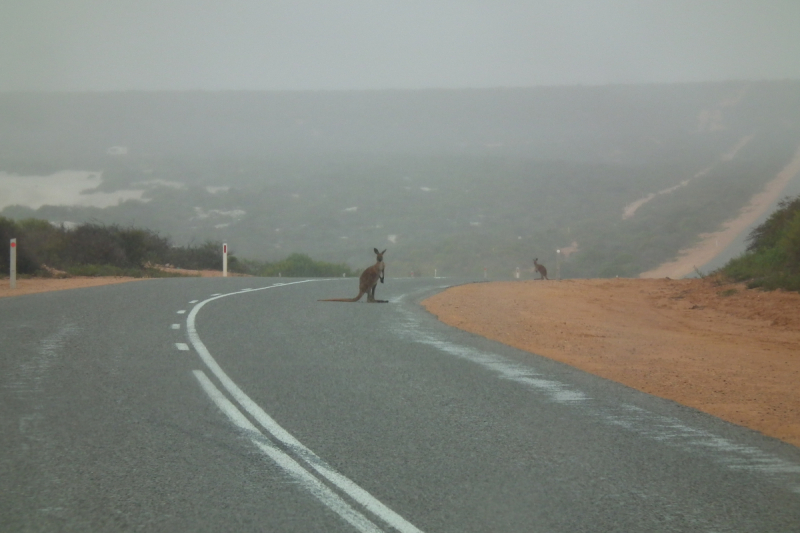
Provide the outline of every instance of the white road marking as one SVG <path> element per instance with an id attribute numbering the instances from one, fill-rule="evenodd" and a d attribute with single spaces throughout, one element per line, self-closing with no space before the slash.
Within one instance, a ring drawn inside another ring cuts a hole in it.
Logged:
<path id="1" fill-rule="evenodd" d="M 225 297 L 243 293 L 239 291 L 222 295 L 217 295 L 196 304 L 187 317 L 187 334 L 191 343 L 205 364 L 228 392 L 253 418 L 273 436 L 320 474 L 368 510 L 402 533 L 421 533 L 421 531 L 382 503 L 347 477 L 337 472 L 312 451 L 304 445 L 283 428 L 244 393 L 225 373 L 201 341 L 195 327 L 195 319 L 198 312 L 209 302 Z M 264 290 L 277 287 L 309 282 L 315 280 L 303 280 L 255 289 L 254 291 Z"/>
<path id="2" fill-rule="evenodd" d="M 181 351 L 189 351 L 189 346 L 185 343 L 175 343 L 176 348 Z"/>
<path id="3" fill-rule="evenodd" d="M 177 314 L 184 314 L 187 312 L 184 310 L 179 310 L 178 309 Z"/>
<path id="4" fill-rule="evenodd" d="M 180 328 L 180 324 L 178 323 L 171 325 L 171 329 L 175 330 L 179 330 Z"/>
<path id="5" fill-rule="evenodd" d="M 279 449 L 254 426 L 217 388 L 201 370 L 194 370 L 194 374 L 204 390 L 212 400 L 233 423 L 245 432 L 253 443 L 283 469 L 303 488 L 309 492 L 324 504 L 361 532 L 381 533 L 383 531 L 362 514 L 357 511 L 324 484 L 311 474 L 287 454 Z"/>
<path id="6" fill-rule="evenodd" d="M 192 304 L 196 303 L 200 300 L 193 300 L 188 303 Z"/>
<path id="7" fill-rule="evenodd" d="M 746 470 L 758 473 L 800 495 L 800 464 L 788 461 L 753 446 L 741 445 L 705 430 L 692 428 L 676 418 L 660 415 L 629 404 L 622 404 L 613 407 L 603 406 L 582 392 L 556 380 L 545 379 L 529 364 L 516 363 L 496 354 L 457 344 L 443 339 L 429 329 L 424 327 L 419 319 L 405 308 L 399 307 L 406 319 L 393 325 L 394 333 L 402 338 L 435 347 L 443 352 L 483 366 L 503 379 L 519 383 L 531 389 L 546 394 L 553 402 L 573 406 L 608 424 L 624 428 L 639 435 L 687 450 L 701 450 L 709 453 L 713 460 L 733 470 Z"/>

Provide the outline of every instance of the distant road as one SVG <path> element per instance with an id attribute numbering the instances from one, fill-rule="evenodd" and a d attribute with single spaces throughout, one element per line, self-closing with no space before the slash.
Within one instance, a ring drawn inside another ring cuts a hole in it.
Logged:
<path id="1" fill-rule="evenodd" d="M 710 264 L 714 269 L 724 266 L 731 258 L 740 256 L 746 248 L 746 233 L 771 214 L 771 210 L 775 209 L 790 182 L 800 173 L 800 147 L 799 145 L 791 160 L 772 180 L 767 183 L 762 191 L 753 196 L 736 217 L 724 222 L 721 229 L 715 232 L 700 235 L 701 241 L 692 247 L 678 251 L 678 257 L 655 268 L 640 274 L 640 278 L 658 278 L 669 277 L 676 279 L 686 277 L 700 268 L 708 272 Z M 729 249 L 738 240 L 739 246 L 734 250 Z M 720 256 L 724 256 L 722 261 L 714 261 Z M 739 149 L 734 149 L 734 154 Z"/>
<path id="2" fill-rule="evenodd" d="M 530 532 L 665 531 L 790 532 L 800 525 L 800 449 L 679 405 L 446 326 L 424 311 L 416 302 L 458 280 L 434 279 L 387 279 L 376 296 L 392 300 L 387 304 L 317 302 L 319 298 L 354 296 L 356 280 L 300 280 L 251 278 L 175 278 L 0 299 L 0 522 L 2 530 L 73 531 L 375 531 Z"/>

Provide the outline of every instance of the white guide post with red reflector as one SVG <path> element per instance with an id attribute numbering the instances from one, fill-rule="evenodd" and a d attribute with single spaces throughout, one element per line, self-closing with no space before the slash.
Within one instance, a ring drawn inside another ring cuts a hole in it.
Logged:
<path id="1" fill-rule="evenodd" d="M 16 250 L 17 242 L 16 238 L 10 240 L 10 272 L 9 270 L 10 277 L 10 289 L 16 289 Z"/>
<path id="2" fill-rule="evenodd" d="M 227 256 L 228 252 L 227 245 L 226 243 L 223 243 L 223 277 L 227 277 L 227 271 L 228 261 Z"/>

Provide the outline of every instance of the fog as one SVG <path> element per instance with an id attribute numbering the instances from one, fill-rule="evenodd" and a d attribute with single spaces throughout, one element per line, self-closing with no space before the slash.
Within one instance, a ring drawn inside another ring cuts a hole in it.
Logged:
<path id="1" fill-rule="evenodd" d="M 239 90 L 335 90 L 518 87 L 545 85 L 659 83 L 800 78 L 799 2 L 795 0 L 676 0 L 664 1 L 620 0 L 503 0 L 481 1 L 410 0 L 393 2 L 369 0 L 310 1 L 234 0 L 225 3 L 205 0 L 5 0 L 0 7 L 0 91 Z"/>
<path id="2" fill-rule="evenodd" d="M 560 268 L 564 277 L 634 276 L 674 257 L 679 250 L 732 217 L 787 166 L 800 147 L 800 81 L 718 82 L 717 83 L 401 91 L 24 93 L 0 93 L 0 211 L 0 216 L 16 219 L 38 218 L 57 223 L 95 223 L 145 226 L 184 244 L 216 240 L 227 242 L 241 257 L 277 261 L 297 251 L 331 262 L 360 266 L 373 247 L 391 248 L 393 272 L 473 275 L 486 269 L 507 277 L 536 257 L 553 265 L 556 250 L 576 250 Z M 797 176 L 784 193 L 797 194 Z M 85 174 L 70 178 L 65 169 Z"/>
<path id="3" fill-rule="evenodd" d="M 46 176 L 21 176 L 0 172 L 0 210 L 8 206 L 17 205 L 37 209 L 45 205 L 63 205 L 104 208 L 116 205 L 126 200 L 148 201 L 142 197 L 146 189 L 136 190 L 120 190 L 112 192 L 100 192 L 95 189 L 103 182 L 100 173 L 72 171 L 62 171 Z"/>
<path id="4" fill-rule="evenodd" d="M 572 250 L 561 271 L 565 277 L 634 276 L 675 256 L 679 250 L 732 217 L 787 165 L 800 146 L 800 2 L 728 0 L 379 1 L 149 0 L 7 0 L 0 7 L 0 216 L 20 220 L 37 217 L 58 224 L 98 223 L 148 227 L 183 244 L 217 240 L 229 243 L 241 257 L 277 261 L 296 251 L 358 267 L 375 246 L 391 248 L 392 265 L 400 275 L 424 272 L 470 275 L 488 270 L 507 276 L 536 257 L 553 264 L 557 250 Z M 788 184 L 786 195 L 797 189 L 799 178 Z"/>

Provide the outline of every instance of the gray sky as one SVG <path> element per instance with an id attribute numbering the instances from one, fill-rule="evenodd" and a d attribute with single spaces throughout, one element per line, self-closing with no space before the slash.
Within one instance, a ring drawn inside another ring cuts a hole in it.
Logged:
<path id="1" fill-rule="evenodd" d="M 2 0 L 0 7 L 0 90 L 201 90 L 392 89 L 487 87 L 770 79 L 800 79 L 800 0 L 213 0 Z"/>

